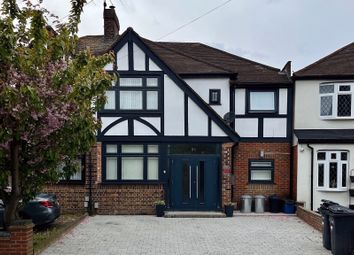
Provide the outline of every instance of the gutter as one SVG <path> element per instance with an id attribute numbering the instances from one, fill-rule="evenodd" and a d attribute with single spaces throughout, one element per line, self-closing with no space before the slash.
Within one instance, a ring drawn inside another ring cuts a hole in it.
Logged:
<path id="1" fill-rule="evenodd" d="M 314 153 L 314 149 L 315 148 L 311 147 L 308 143 L 307 146 L 311 151 L 311 194 L 310 207 L 312 212 L 313 210 L 313 178 L 314 180 L 313 176 L 314 168 L 313 169 L 314 158 L 313 160 Z"/>

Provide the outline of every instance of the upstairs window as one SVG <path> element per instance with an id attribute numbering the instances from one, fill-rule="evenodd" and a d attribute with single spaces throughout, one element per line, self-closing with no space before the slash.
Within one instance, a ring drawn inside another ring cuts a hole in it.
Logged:
<path id="1" fill-rule="evenodd" d="M 353 118 L 354 114 L 352 100 L 352 95 L 353 85 L 345 83 L 338 84 L 321 84 L 319 88 L 320 100 L 320 116 L 324 118 Z"/>
<path id="2" fill-rule="evenodd" d="M 212 105 L 220 105 L 221 103 L 221 90 L 219 89 L 210 89 L 209 92 L 209 104 Z"/>
<path id="3" fill-rule="evenodd" d="M 347 188 L 348 164 L 348 151 L 317 151 L 317 186 L 319 190 L 334 191 L 345 191 Z"/>
<path id="4" fill-rule="evenodd" d="M 104 107 L 104 110 L 109 111 L 115 110 L 124 111 L 158 111 L 160 108 L 160 87 L 160 77 L 126 77 L 122 76 L 117 82 L 110 90 L 106 91 L 107 102 Z"/>
<path id="5" fill-rule="evenodd" d="M 276 95 L 275 91 L 251 91 L 249 92 L 248 107 L 248 112 L 251 113 L 256 113 L 269 112 L 271 113 L 276 112 Z"/>

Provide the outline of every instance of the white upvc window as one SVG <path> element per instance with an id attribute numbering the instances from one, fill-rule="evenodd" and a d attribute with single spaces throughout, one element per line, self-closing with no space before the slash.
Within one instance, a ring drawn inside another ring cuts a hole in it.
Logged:
<path id="1" fill-rule="evenodd" d="M 348 162 L 349 151 L 332 151 L 318 150 L 317 153 L 317 189 L 327 191 L 347 191 L 348 187 L 348 171 L 349 167 Z"/>
<path id="2" fill-rule="evenodd" d="M 353 98 L 354 82 L 344 82 L 342 83 L 324 83 L 320 84 L 319 90 L 320 98 L 320 117 L 324 119 L 337 119 L 354 118 L 354 109 Z"/>

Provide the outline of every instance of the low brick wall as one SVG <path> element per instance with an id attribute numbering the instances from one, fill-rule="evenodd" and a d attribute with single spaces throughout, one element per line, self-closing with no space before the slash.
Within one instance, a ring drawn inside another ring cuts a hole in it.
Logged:
<path id="1" fill-rule="evenodd" d="M 33 254 L 33 225 L 31 221 L 21 221 L 9 227 L 8 231 L 0 231 L 0 255 L 28 255 Z"/>
<path id="2" fill-rule="evenodd" d="M 321 215 L 315 212 L 306 209 L 303 207 L 299 206 L 297 207 L 297 211 L 296 213 L 298 217 L 316 229 L 321 232 L 322 232 L 322 220 Z"/>

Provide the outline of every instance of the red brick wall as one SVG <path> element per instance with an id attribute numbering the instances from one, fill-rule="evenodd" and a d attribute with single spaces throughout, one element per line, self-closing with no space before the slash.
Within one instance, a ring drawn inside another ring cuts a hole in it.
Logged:
<path id="1" fill-rule="evenodd" d="M 221 163 L 222 167 L 221 172 L 221 180 L 222 184 L 221 191 L 221 197 L 222 199 L 221 204 L 222 208 L 225 204 L 232 202 L 232 196 L 231 198 L 232 189 L 231 185 L 232 171 L 232 148 L 234 145 L 234 143 L 226 143 L 222 145 L 222 156 Z"/>
<path id="2" fill-rule="evenodd" d="M 290 157 L 291 149 L 289 143 L 244 143 L 240 142 L 234 149 L 234 174 L 236 179 L 233 193 L 234 195 L 233 199 L 240 206 L 240 199 L 242 195 L 263 195 L 267 196 L 275 194 L 285 198 L 289 196 L 290 184 Z M 249 159 L 260 159 L 260 152 L 262 149 L 265 153 L 265 159 L 274 159 L 274 184 L 249 184 Z"/>
<path id="3" fill-rule="evenodd" d="M 316 229 L 322 232 L 322 220 L 321 215 L 312 211 L 306 209 L 300 206 L 297 207 L 297 211 L 296 213 L 298 217 Z"/>
<path id="4" fill-rule="evenodd" d="M 102 173 L 101 158 L 101 143 L 98 143 L 93 146 L 91 151 L 92 173 L 92 203 L 98 203 L 98 208 L 96 209 L 96 213 L 101 214 L 154 214 L 155 210 L 154 206 L 154 202 L 158 200 L 164 199 L 164 191 L 162 185 L 150 184 L 142 184 L 128 185 L 124 184 L 114 185 L 101 184 Z M 45 187 L 44 191 L 55 193 L 58 197 L 62 212 L 67 213 L 83 212 L 87 210 L 84 206 L 85 196 L 89 196 L 89 189 L 90 177 L 88 172 L 89 158 L 87 155 L 85 166 L 85 180 L 84 184 L 63 184 L 49 185 Z"/>
<path id="5" fill-rule="evenodd" d="M 86 210 L 84 206 L 85 196 L 88 196 L 88 191 L 85 186 L 85 185 L 62 184 L 58 184 L 56 185 L 49 185 L 45 187 L 44 191 L 47 192 L 54 193 L 56 194 L 60 204 L 62 213 L 70 213 L 85 212 Z"/>
<path id="6" fill-rule="evenodd" d="M 33 226 L 32 222 L 27 222 L 25 223 L 21 222 L 21 224 L 10 226 L 8 232 L 8 236 L 0 236 L 0 255 L 28 255 L 33 254 Z"/>

